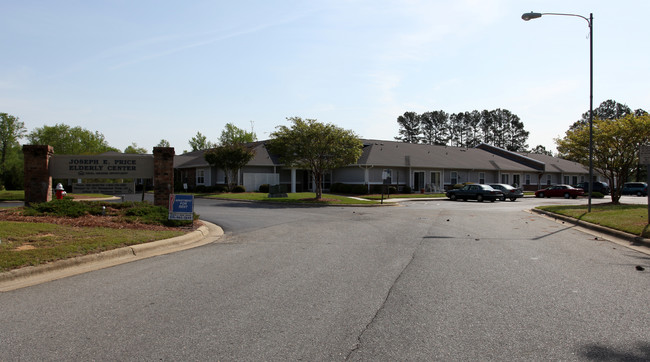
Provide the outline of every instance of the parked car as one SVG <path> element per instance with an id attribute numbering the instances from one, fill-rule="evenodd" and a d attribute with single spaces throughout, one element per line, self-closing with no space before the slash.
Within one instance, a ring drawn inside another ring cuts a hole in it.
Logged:
<path id="1" fill-rule="evenodd" d="M 504 194 L 501 191 L 493 189 L 491 186 L 483 184 L 468 184 L 459 189 L 450 190 L 446 192 L 447 197 L 451 200 L 463 200 L 474 199 L 479 202 L 483 202 L 484 200 L 488 200 L 492 202 L 502 199 Z"/>
<path id="2" fill-rule="evenodd" d="M 647 183 L 643 182 L 629 182 L 624 184 L 622 189 L 621 192 L 622 195 L 628 195 L 647 196 L 648 194 L 648 187 Z"/>
<path id="3" fill-rule="evenodd" d="M 517 198 L 523 198 L 524 194 L 522 189 L 513 187 L 513 186 L 506 184 L 490 184 L 490 186 L 496 190 L 500 190 L 504 195 L 501 200 L 505 202 L 506 198 L 512 201 L 516 201 Z"/>
<path id="4" fill-rule="evenodd" d="M 606 195 L 610 193 L 610 188 L 608 184 L 604 182 L 601 182 L 597 181 L 593 183 L 593 187 L 592 192 L 598 192 L 604 195 Z M 577 188 L 581 188 L 586 192 L 588 192 L 589 184 L 589 182 L 582 182 L 577 185 Z"/>
<path id="5" fill-rule="evenodd" d="M 584 190 L 580 188 L 575 188 L 569 185 L 559 184 L 543 189 L 539 190 L 535 192 L 535 196 L 540 198 L 547 197 L 547 198 L 554 197 L 574 198 L 584 195 Z"/>

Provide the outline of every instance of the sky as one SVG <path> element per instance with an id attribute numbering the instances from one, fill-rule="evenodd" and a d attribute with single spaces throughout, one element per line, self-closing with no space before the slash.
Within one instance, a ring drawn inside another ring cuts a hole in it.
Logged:
<path id="1" fill-rule="evenodd" d="M 607 99 L 650 111 L 650 50 L 646 20 L 650 7 L 648 0 L 575 0 L 571 1 L 539 0 L 301 0 L 176 1 L 160 0 L 56 0 L 0 0 L 0 111 L 18 117 L 30 132 L 36 128 L 61 123 L 103 133 L 109 145 L 122 150 L 133 143 L 150 151 L 164 138 L 180 153 L 190 149 L 189 140 L 199 132 L 215 143 L 227 122 L 255 133 L 258 139 L 268 139 L 277 126 L 288 125 L 287 117 L 311 118 L 349 130 L 366 139 L 393 140 L 398 134 L 397 117 L 408 111 L 419 113 L 437 110 L 453 113 L 477 110 L 504 108 L 519 116 L 529 134 L 529 147 L 540 145 L 555 151 L 554 138 L 562 137 L 571 124 L 589 109 L 589 28 L 587 20 L 576 17 L 546 15 L 527 22 L 520 19 L 523 12 L 593 14 L 594 108 Z"/>

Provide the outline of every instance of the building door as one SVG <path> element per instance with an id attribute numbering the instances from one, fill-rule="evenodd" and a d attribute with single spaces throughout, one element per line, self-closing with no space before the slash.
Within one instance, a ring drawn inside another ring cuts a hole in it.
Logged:
<path id="1" fill-rule="evenodd" d="M 416 171 L 418 172 L 414 172 L 414 187 L 414 191 L 419 191 L 425 187 L 425 173 L 422 171 Z"/>
<path id="2" fill-rule="evenodd" d="M 437 171 L 433 171 L 435 172 L 431 172 L 431 185 L 432 191 L 437 192 L 441 191 L 442 190 L 441 179 L 441 172 Z"/>

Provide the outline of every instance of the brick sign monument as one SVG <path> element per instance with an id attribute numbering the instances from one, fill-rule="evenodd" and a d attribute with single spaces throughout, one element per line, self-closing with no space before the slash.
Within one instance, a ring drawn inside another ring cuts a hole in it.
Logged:
<path id="1" fill-rule="evenodd" d="M 24 160 L 25 204 L 52 201 L 52 178 L 82 179 L 87 178 L 99 179 L 130 178 L 152 178 L 154 187 L 154 205 L 169 207 L 169 195 L 173 193 L 174 175 L 173 169 L 174 147 L 155 147 L 152 155 L 128 154 L 100 155 L 55 155 L 52 147 L 47 145 L 23 145 Z"/>

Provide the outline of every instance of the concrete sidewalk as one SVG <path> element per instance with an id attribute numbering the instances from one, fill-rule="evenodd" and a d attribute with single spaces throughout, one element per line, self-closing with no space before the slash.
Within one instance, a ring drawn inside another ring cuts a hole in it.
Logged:
<path id="1" fill-rule="evenodd" d="M 0 292 L 5 292 L 50 281 L 84 273 L 138 260 L 188 249 L 218 241 L 224 233 L 221 227 L 202 220 L 203 225 L 196 230 L 180 236 L 168 239 L 130 246 L 89 255 L 62 260 L 37 266 L 27 267 L 0 273 Z"/>

